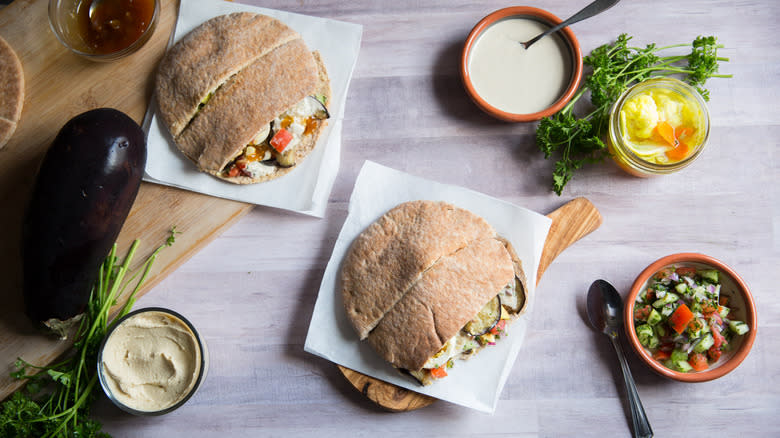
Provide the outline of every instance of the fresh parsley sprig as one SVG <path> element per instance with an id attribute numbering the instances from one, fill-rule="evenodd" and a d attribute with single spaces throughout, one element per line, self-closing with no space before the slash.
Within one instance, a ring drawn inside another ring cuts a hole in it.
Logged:
<path id="1" fill-rule="evenodd" d="M 10 373 L 13 378 L 27 380 L 25 388 L 15 393 L 0 406 L 0 437 L 110 437 L 107 433 L 101 432 L 102 424 L 88 418 L 90 407 L 95 397 L 94 389 L 97 383 L 96 373 L 98 349 L 105 335 L 118 318 L 128 313 L 135 301 L 136 294 L 147 277 L 158 254 L 163 248 L 174 243 L 177 232 L 174 227 L 165 243 L 159 246 L 138 269 L 130 271 L 129 266 L 140 243 L 134 240 L 123 261 L 118 260 L 116 243 L 100 268 L 98 280 L 91 293 L 86 310 L 77 330 L 73 348 L 62 362 L 43 367 L 34 365 L 20 358 L 15 363 L 17 371 Z M 109 322 L 110 310 L 128 287 L 135 282 L 127 300 L 113 320 Z"/>
<path id="2" fill-rule="evenodd" d="M 717 56 L 717 50 L 723 47 L 714 36 L 699 36 L 690 44 L 679 44 L 662 47 L 650 44 L 643 48 L 627 45 L 632 38 L 622 33 L 614 43 L 602 45 L 583 58 L 583 64 L 593 69 L 578 92 L 560 112 L 542 119 L 536 131 L 537 145 L 547 159 L 556 158 L 553 174 L 553 190 L 559 195 L 576 170 L 586 164 L 600 162 L 609 155 L 604 139 L 608 129 L 610 108 L 622 93 L 632 85 L 651 78 L 677 75 L 696 88 L 705 100 L 709 100 L 709 91 L 703 86 L 710 77 L 728 78 L 732 75 L 717 74 L 719 63 L 729 59 Z M 574 106 L 588 92 L 590 97 L 591 107 L 587 114 L 578 117 L 574 112 Z M 689 54 L 660 56 L 660 53 L 673 49 L 688 46 L 692 49 Z"/>

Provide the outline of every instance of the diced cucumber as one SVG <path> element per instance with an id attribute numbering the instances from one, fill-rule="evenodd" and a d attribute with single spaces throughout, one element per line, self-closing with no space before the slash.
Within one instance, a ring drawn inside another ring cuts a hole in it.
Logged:
<path id="1" fill-rule="evenodd" d="M 644 324 L 637 327 L 636 330 L 637 336 L 641 344 L 647 348 L 654 348 L 658 345 L 659 341 L 658 337 L 654 334 L 652 326 L 648 324 Z"/>
<path id="2" fill-rule="evenodd" d="M 664 324 L 658 324 L 654 326 L 654 330 L 657 336 L 661 337 L 666 336 L 667 332 L 667 331 Z"/>
<path id="3" fill-rule="evenodd" d="M 675 303 L 671 303 L 664 305 L 660 312 L 662 316 L 667 318 L 675 311 L 677 307 Z"/>
<path id="4" fill-rule="evenodd" d="M 687 284 L 683 283 L 679 283 L 675 286 L 675 290 L 679 293 L 687 296 L 688 288 Z"/>
<path id="5" fill-rule="evenodd" d="M 743 322 L 739 321 L 730 321 L 729 323 L 729 327 L 731 331 L 738 335 L 742 335 L 748 332 L 749 328 L 747 324 Z"/>
<path id="6" fill-rule="evenodd" d="M 679 361 L 673 362 L 674 368 L 681 372 L 688 372 L 692 370 L 692 366 L 689 364 L 687 360 L 683 360 Z"/>
<path id="7" fill-rule="evenodd" d="M 661 322 L 663 318 L 662 317 L 660 313 L 655 309 L 651 309 L 651 311 L 648 317 L 647 322 L 649 325 L 654 326 L 660 322 Z"/>
<path id="8" fill-rule="evenodd" d="M 692 289 L 693 295 L 693 299 L 697 301 L 702 301 L 708 298 L 709 298 L 705 288 L 703 286 L 699 285 Z"/>
<path id="9" fill-rule="evenodd" d="M 698 353 L 702 353 L 710 348 L 714 345 L 714 337 L 709 333 L 695 343 L 693 350 Z"/>
<path id="10" fill-rule="evenodd" d="M 686 362 L 687 362 L 688 358 L 688 354 L 684 351 L 680 349 L 674 349 L 671 354 L 670 356 L 670 360 L 674 363 L 681 361 Z"/>
<path id="11" fill-rule="evenodd" d="M 730 308 L 729 308 L 725 306 L 720 306 L 719 309 L 719 313 L 721 317 L 722 318 L 726 318 L 730 311 Z"/>
<path id="12" fill-rule="evenodd" d="M 717 284 L 719 281 L 719 274 L 717 270 L 701 270 L 703 271 L 699 271 L 699 273 L 703 279 L 708 280 L 714 284 Z"/>
<path id="13" fill-rule="evenodd" d="M 656 308 L 659 308 L 667 304 L 673 303 L 679 300 L 679 296 L 677 294 L 669 292 L 664 297 L 653 302 L 652 306 Z"/>

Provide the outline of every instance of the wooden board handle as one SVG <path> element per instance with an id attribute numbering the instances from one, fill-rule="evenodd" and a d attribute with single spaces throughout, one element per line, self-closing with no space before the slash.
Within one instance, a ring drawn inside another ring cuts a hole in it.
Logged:
<path id="1" fill-rule="evenodd" d="M 602 222 L 602 217 L 593 204 L 585 198 L 581 197 L 568 202 L 548 215 L 552 222 L 542 253 L 537 274 L 537 285 L 542 275 L 556 257 L 575 242 L 598 228 Z M 342 366 L 338 364 L 338 368 L 351 385 L 370 400 L 385 410 L 396 412 L 411 411 L 425 407 L 435 402 L 435 398 L 422 394 L 376 379 Z"/>
<path id="2" fill-rule="evenodd" d="M 589 234 L 602 224 L 602 216 L 593 204 L 587 198 L 579 197 L 565 204 L 547 215 L 552 221 L 539 264 L 536 280 L 538 284 L 543 274 L 555 258 L 567 248 L 580 239 Z"/>

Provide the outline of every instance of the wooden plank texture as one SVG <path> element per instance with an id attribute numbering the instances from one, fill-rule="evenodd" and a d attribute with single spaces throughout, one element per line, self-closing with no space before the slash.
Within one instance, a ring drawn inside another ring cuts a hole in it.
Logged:
<path id="1" fill-rule="evenodd" d="M 17 356 L 36 364 L 49 364 L 71 344 L 40 335 L 23 314 L 19 252 L 21 222 L 38 163 L 61 126 L 70 118 L 84 111 L 99 107 L 113 107 L 125 112 L 140 124 L 151 96 L 152 75 L 163 53 L 174 25 L 178 6 L 175 0 L 163 1 L 159 23 L 151 39 L 136 53 L 122 60 L 110 63 L 96 63 L 76 57 L 59 43 L 49 27 L 46 0 L 19 0 L 0 10 L 0 34 L 14 49 L 22 62 L 26 83 L 25 102 L 20 123 L 12 139 L 0 152 L 0 229 L 3 233 L 0 242 L 0 276 L 6 279 L 0 311 L 0 400 L 20 385 L 8 377 Z M 181 232 L 175 245 L 166 249 L 156 261 L 148 283 L 138 292 L 141 296 L 250 209 L 248 205 L 143 182 L 136 201 L 118 239 L 120 254 L 137 237 L 143 242 L 136 259 L 136 265 L 163 242 L 172 226 Z"/>

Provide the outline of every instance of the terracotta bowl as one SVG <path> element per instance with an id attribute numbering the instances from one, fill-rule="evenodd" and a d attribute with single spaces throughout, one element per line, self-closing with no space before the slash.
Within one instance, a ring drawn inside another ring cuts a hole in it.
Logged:
<path id="1" fill-rule="evenodd" d="M 570 101 L 577 91 L 583 72 L 583 66 L 581 50 L 577 38 L 568 26 L 545 38 L 550 38 L 560 36 L 568 47 L 572 70 L 567 87 L 561 96 L 549 107 L 538 112 L 522 114 L 508 112 L 497 108 L 489 103 L 478 94 L 472 82 L 468 66 L 472 48 L 483 32 L 497 21 L 510 18 L 531 18 L 553 27 L 563 21 L 549 12 L 538 8 L 522 6 L 514 6 L 495 11 L 483 18 L 472 30 L 467 39 L 462 52 L 460 64 L 460 74 L 467 93 L 477 106 L 490 115 L 502 120 L 512 122 L 526 122 L 538 120 L 551 115 L 559 111 Z"/>
<path id="2" fill-rule="evenodd" d="M 733 269 L 713 257 L 695 253 L 678 253 L 661 258 L 650 265 L 637 277 L 625 302 L 624 311 L 625 330 L 630 344 L 639 357 L 655 372 L 665 377 L 684 382 L 703 382 L 719 378 L 735 369 L 747 356 L 754 342 L 757 331 L 757 314 L 754 300 L 746 283 Z M 637 337 L 633 317 L 635 301 L 640 292 L 645 289 L 649 279 L 657 272 L 673 265 L 677 267 L 691 267 L 701 269 L 715 269 L 720 272 L 721 294 L 729 298 L 729 307 L 734 318 L 746 322 L 750 329 L 746 334 L 733 338 L 731 342 L 731 350 L 722 354 L 721 358 L 704 371 L 679 372 L 668 368 L 653 358 L 651 353 L 642 346 Z"/>

